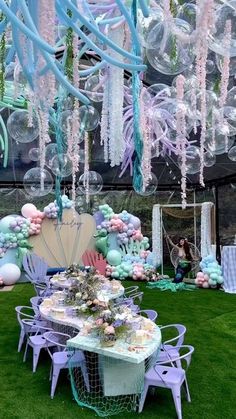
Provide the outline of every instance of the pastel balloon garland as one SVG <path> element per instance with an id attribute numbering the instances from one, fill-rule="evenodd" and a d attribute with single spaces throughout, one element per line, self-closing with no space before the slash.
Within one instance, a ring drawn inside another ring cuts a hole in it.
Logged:
<path id="1" fill-rule="evenodd" d="M 115 214 L 113 210 L 108 204 L 99 205 L 99 210 L 94 216 L 97 224 L 96 243 L 96 249 L 106 257 L 108 263 L 106 271 L 107 276 L 122 279 L 131 278 L 135 280 L 147 280 L 147 271 L 150 279 L 150 270 L 154 273 L 155 269 L 152 254 L 149 250 L 149 241 L 147 237 L 144 237 L 141 231 L 141 223 L 139 218 L 129 213 L 125 210 L 118 214 Z"/>

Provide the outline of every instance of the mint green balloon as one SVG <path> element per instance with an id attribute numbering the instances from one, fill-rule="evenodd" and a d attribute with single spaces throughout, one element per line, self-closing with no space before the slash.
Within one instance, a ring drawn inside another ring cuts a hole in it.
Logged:
<path id="1" fill-rule="evenodd" d="M 116 266 L 121 264 L 121 253 L 119 251 L 115 250 L 109 250 L 106 256 L 107 262 L 112 266 Z"/>
<path id="2" fill-rule="evenodd" d="M 11 233 L 12 231 L 9 227 L 10 223 L 14 221 L 16 217 L 9 215 L 5 217 L 0 220 L 0 232 L 7 233 Z"/>

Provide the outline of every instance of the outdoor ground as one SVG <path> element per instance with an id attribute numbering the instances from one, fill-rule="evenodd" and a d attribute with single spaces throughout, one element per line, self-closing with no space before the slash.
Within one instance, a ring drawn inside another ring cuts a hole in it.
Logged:
<path id="1" fill-rule="evenodd" d="M 175 293 L 168 291 L 164 292 L 147 289 L 146 284 L 140 283 L 140 287 L 144 292 L 142 307 L 155 309 L 159 313 L 158 324 L 183 323 L 187 328 L 185 342 L 194 346 L 195 350 L 188 373 L 188 382 L 193 403 L 188 403 L 182 398 L 183 419 L 236 419 L 236 295 L 229 295 L 221 291 L 207 290 L 186 291 Z M 0 292 L 0 390 L 0 419 L 88 419 L 95 418 L 96 414 L 92 410 L 82 409 L 73 401 L 69 382 L 64 374 L 59 380 L 55 397 L 52 401 L 49 396 L 50 384 L 48 379 L 49 375 L 50 362 L 47 355 L 41 357 L 37 372 L 33 375 L 32 368 L 31 355 L 26 363 L 22 363 L 23 353 L 17 353 L 19 330 L 14 309 L 15 305 L 28 305 L 30 297 L 34 295 L 33 287 L 28 284 L 18 284 L 11 292 Z M 174 419 L 176 415 L 170 391 L 166 389 L 159 389 L 157 395 L 147 397 L 142 414 L 134 413 L 124 413 L 114 418 L 167 419 Z M 134 284 L 127 281 L 126 286 Z"/>

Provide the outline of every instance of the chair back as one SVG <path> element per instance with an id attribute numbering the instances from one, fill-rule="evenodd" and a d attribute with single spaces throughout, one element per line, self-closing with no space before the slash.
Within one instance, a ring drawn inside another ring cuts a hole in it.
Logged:
<path id="1" fill-rule="evenodd" d="M 35 296 L 30 298 L 30 302 L 35 313 L 37 316 L 39 313 L 39 306 L 41 303 L 43 299 L 41 299 L 43 298 L 39 296 Z"/>
<path id="2" fill-rule="evenodd" d="M 183 345 L 184 340 L 184 336 L 186 332 L 186 328 L 184 325 L 180 324 L 169 324 L 171 325 L 161 326 L 160 327 L 161 331 L 162 330 L 174 328 L 177 330 L 177 335 L 174 337 L 163 342 L 163 346 L 172 344 L 171 345 L 177 347 L 179 347 Z"/>
<path id="3" fill-rule="evenodd" d="M 138 311 L 138 315 L 139 313 L 142 317 L 143 315 L 152 321 L 155 322 L 156 318 L 157 320 L 158 314 L 155 310 L 153 310 L 149 309 L 151 310 L 146 309 L 148 310 L 142 310 Z"/>
<path id="4" fill-rule="evenodd" d="M 32 307 L 28 306 L 17 306 L 16 305 L 15 310 L 17 314 L 17 318 L 19 325 L 20 325 L 22 329 L 23 327 L 22 319 L 25 318 L 29 319 L 34 320 L 34 315 L 35 313 Z M 31 312 L 31 314 L 28 313 Z"/>
<path id="5" fill-rule="evenodd" d="M 124 297 L 128 296 L 127 297 L 133 294 L 138 292 L 139 288 L 139 286 L 128 286 L 130 287 L 126 287 L 124 293 Z"/>
<path id="6" fill-rule="evenodd" d="M 41 282 L 45 283 L 46 281 L 47 272 L 48 266 L 47 262 L 34 253 L 29 252 L 24 256 L 23 261 L 23 265 L 24 269 L 28 276 L 32 283 L 33 282 Z"/>
<path id="7" fill-rule="evenodd" d="M 63 333 L 54 331 L 52 330 L 53 331 L 48 331 L 43 334 L 44 337 L 47 343 L 47 349 L 51 358 L 53 357 L 53 353 L 51 350 L 53 346 L 56 346 L 57 347 L 59 352 L 64 351 L 66 348 L 66 343 L 68 339 L 71 339 L 71 336 L 68 334 Z"/>
<path id="8" fill-rule="evenodd" d="M 168 352 L 170 356 L 170 365 L 171 363 L 172 367 L 177 368 L 177 362 L 180 360 L 182 366 L 182 362 L 181 361 L 185 361 L 186 363 L 186 369 L 188 368 L 191 362 L 192 355 L 194 351 L 194 347 L 190 345 L 182 345 L 180 346 L 171 348 L 173 349 L 168 349 Z M 173 357 L 171 355 L 171 350 L 175 351 L 176 354 L 176 349 L 178 350 L 179 354 L 179 356 Z M 166 360 L 160 361 L 157 360 L 156 365 L 164 365 L 166 364 Z M 181 353 L 183 351 L 185 352 L 182 356 Z"/>

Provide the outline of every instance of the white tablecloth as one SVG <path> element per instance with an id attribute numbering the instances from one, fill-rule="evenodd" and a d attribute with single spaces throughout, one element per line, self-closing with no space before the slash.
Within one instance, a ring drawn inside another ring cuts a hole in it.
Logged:
<path id="1" fill-rule="evenodd" d="M 225 246 L 223 247 L 222 256 L 222 260 L 221 262 L 224 280 L 224 285 L 223 285 L 225 292 L 232 293 L 236 293 L 236 245 L 232 246 Z"/>

